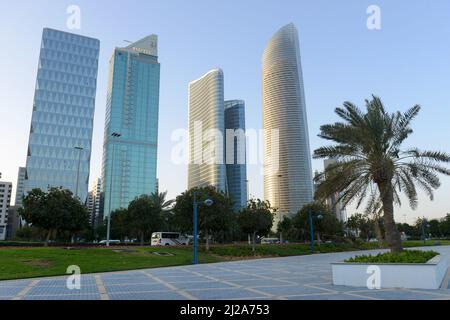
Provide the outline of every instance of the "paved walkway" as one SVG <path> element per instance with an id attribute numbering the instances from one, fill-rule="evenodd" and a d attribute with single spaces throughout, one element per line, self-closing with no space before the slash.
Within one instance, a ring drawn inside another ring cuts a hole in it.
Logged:
<path id="1" fill-rule="evenodd" d="M 369 252 L 351 252 L 280 258 L 221 263 L 205 265 L 152 269 L 81 276 L 81 290 L 69 290 L 66 285 L 66 277 L 60 277 L 0 282 L 0 300 L 199 300 L 211 300 L 215 299 L 226 300 L 259 300 L 270 299 L 293 300 L 367 300 L 390 299 L 450 300 L 450 290 L 411 290 L 401 289 L 369 290 L 365 288 L 352 288 L 332 285 L 331 262 L 340 261 L 349 257 Z M 445 254 L 450 254 L 450 246 L 429 248 Z"/>

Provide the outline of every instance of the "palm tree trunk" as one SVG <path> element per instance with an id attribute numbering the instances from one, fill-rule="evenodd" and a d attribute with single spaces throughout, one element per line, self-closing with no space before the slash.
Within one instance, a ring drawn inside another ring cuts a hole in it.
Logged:
<path id="1" fill-rule="evenodd" d="M 379 219 L 377 216 L 374 222 L 374 226 L 376 237 L 379 243 L 379 247 L 382 248 L 383 246 L 383 241 L 384 241 L 383 237 L 379 223 Z"/>
<path id="2" fill-rule="evenodd" d="M 391 182 L 386 183 L 378 185 L 383 205 L 385 231 L 386 235 L 386 239 L 390 247 L 392 253 L 398 253 L 404 250 L 403 249 L 400 233 L 397 230 L 394 218 L 394 211 L 393 198 L 394 200 L 393 192 L 393 188 Z"/>

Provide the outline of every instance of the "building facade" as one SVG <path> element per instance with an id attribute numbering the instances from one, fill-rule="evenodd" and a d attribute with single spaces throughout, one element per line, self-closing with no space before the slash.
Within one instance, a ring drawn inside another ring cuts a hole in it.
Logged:
<path id="1" fill-rule="evenodd" d="M 225 121 L 226 139 L 225 143 L 226 147 L 226 166 L 227 188 L 228 193 L 234 204 L 234 210 L 237 211 L 246 206 L 248 200 L 247 183 L 246 152 L 246 136 L 245 132 L 246 128 L 245 119 L 245 102 L 241 100 L 231 100 L 229 101 L 225 101 L 224 105 L 225 109 L 224 113 Z"/>
<path id="2" fill-rule="evenodd" d="M 100 44 L 99 40 L 51 29 L 44 29 L 42 39 L 30 131 L 26 165 L 24 194 L 35 188 L 39 188 L 45 191 L 50 187 L 62 187 L 70 190 L 84 202 L 87 198 L 91 153 L 91 148 L 97 80 L 99 49 Z"/>
<path id="3" fill-rule="evenodd" d="M 6 233 L 6 240 L 14 240 L 17 230 L 21 229 L 22 221 L 19 215 L 18 210 L 20 207 L 16 206 L 10 206 L 8 212 L 7 230 Z"/>
<path id="4" fill-rule="evenodd" d="M 129 203 L 143 194 L 150 194 L 156 191 L 157 155 L 160 75 L 160 67 L 157 47 L 158 39 L 155 34 L 142 39 L 123 48 L 115 48 L 110 63 L 110 71 L 107 98 L 102 173 L 102 188 L 104 195 L 104 216 L 117 209 L 128 207 Z"/>
<path id="5" fill-rule="evenodd" d="M 103 220 L 103 210 L 102 187 L 102 182 L 101 178 L 98 178 L 93 188 L 89 193 L 87 204 L 87 207 L 90 214 L 90 222 L 92 227 L 98 226 Z"/>
<path id="6" fill-rule="evenodd" d="M 262 67 L 263 101 L 263 127 L 265 131 L 264 140 L 264 191 L 265 197 L 279 213 L 274 225 L 285 215 L 291 216 L 297 213 L 304 205 L 313 201 L 313 188 L 311 158 L 304 89 L 300 56 L 298 34 L 294 25 L 290 24 L 280 29 L 271 39 L 264 50 Z M 278 132 L 278 141 L 272 141 L 272 130 Z"/>
<path id="7" fill-rule="evenodd" d="M 226 192 L 226 176 L 224 144 L 225 135 L 224 110 L 224 77 L 222 69 L 213 69 L 198 79 L 189 84 L 189 154 L 188 177 L 188 188 L 213 186 L 220 191 Z"/>
<path id="8" fill-rule="evenodd" d="M 2 240 L 6 240 L 7 232 L 8 218 L 11 198 L 12 188 L 12 183 L 10 182 L 1 182 L 0 180 L 0 241 Z"/>
<path id="9" fill-rule="evenodd" d="M 26 168 L 24 167 L 19 167 L 17 182 L 16 188 L 15 205 L 16 206 L 21 207 L 25 191 L 25 184 Z"/>

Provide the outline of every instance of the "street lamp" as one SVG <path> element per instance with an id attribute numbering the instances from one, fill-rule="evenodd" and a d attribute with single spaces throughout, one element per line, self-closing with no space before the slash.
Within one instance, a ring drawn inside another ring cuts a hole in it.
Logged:
<path id="1" fill-rule="evenodd" d="M 111 136 L 112 137 L 111 142 L 112 140 L 112 158 L 111 162 L 110 179 L 109 201 L 109 211 L 107 225 L 107 237 L 106 246 L 109 247 L 110 245 L 110 238 L 111 218 L 111 212 L 112 214 L 111 205 L 112 188 L 113 180 L 113 172 L 115 153 L 115 138 L 120 138 L 122 134 L 114 132 Z"/>
<path id="2" fill-rule="evenodd" d="M 197 192 L 194 192 L 193 211 L 193 231 L 194 243 L 193 264 L 196 265 L 198 264 L 198 208 L 199 204 L 197 200 Z M 209 199 L 208 199 L 203 202 L 204 205 L 209 207 L 213 205 L 214 204 L 213 200 Z"/>
<path id="3" fill-rule="evenodd" d="M 320 220 L 324 217 L 319 213 L 321 212 L 315 213 L 313 214 L 312 210 L 310 208 L 308 211 L 308 215 L 310 227 L 310 250 L 311 254 L 314 254 L 314 222 L 313 224 L 314 219 Z"/>
<path id="4" fill-rule="evenodd" d="M 78 150 L 78 166 L 77 171 L 76 188 L 76 196 L 78 199 L 79 183 L 79 173 L 80 169 L 81 153 L 84 148 L 79 146 L 73 148 L 76 150 Z"/>
<path id="5" fill-rule="evenodd" d="M 426 245 L 426 238 L 425 227 L 429 228 L 431 226 L 428 224 L 425 225 L 426 221 L 425 218 L 423 218 L 421 223 L 422 235 L 423 244 Z"/>

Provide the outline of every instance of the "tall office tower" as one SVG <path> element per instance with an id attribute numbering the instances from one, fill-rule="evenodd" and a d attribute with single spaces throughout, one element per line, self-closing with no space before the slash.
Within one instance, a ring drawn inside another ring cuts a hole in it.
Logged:
<path id="1" fill-rule="evenodd" d="M 25 182 L 26 168 L 22 167 L 19 167 L 17 182 L 16 188 L 15 205 L 15 206 L 20 207 L 22 206 L 23 196 L 24 198 L 25 186 Z"/>
<path id="2" fill-rule="evenodd" d="M 334 194 L 326 200 L 326 204 L 330 207 L 331 211 L 335 214 L 336 218 L 341 222 L 346 222 L 347 220 L 347 214 L 346 209 L 341 200 L 340 202 L 339 199 L 341 196 L 341 192 L 340 194 L 339 192 Z M 332 159 L 328 159 L 324 160 L 324 167 L 325 169 L 332 165 L 336 164 L 336 160 Z"/>
<path id="3" fill-rule="evenodd" d="M 120 208 L 127 208 L 130 202 L 142 195 L 156 192 L 157 155 L 160 77 L 160 65 L 158 61 L 157 40 L 157 35 L 151 35 L 123 48 L 115 48 L 110 63 L 110 72 L 107 99 L 102 174 L 104 198 L 104 215 L 108 216 L 110 212 Z"/>
<path id="4" fill-rule="evenodd" d="M 194 81 L 189 84 L 189 150 L 188 185 L 189 189 L 196 187 L 213 186 L 218 190 L 226 192 L 226 172 L 224 154 L 224 139 L 225 135 L 224 112 L 224 77 L 221 69 L 215 69 L 210 71 L 200 78 Z"/>
<path id="5" fill-rule="evenodd" d="M 274 225 L 285 215 L 292 216 L 307 203 L 313 201 L 313 192 L 312 171 L 305 98 L 297 30 L 293 24 L 289 24 L 278 31 L 269 42 L 264 52 L 263 61 L 263 127 L 266 131 L 264 139 L 264 158 L 265 170 L 264 183 L 265 199 L 270 201 L 273 207 L 278 208 L 279 212 Z M 270 130 L 278 130 L 279 141 L 272 141 Z"/>
<path id="6" fill-rule="evenodd" d="M 99 40 L 50 29 L 44 29 L 42 40 L 29 139 L 25 177 L 25 194 L 36 187 L 46 191 L 50 187 L 62 187 L 70 190 L 84 202 L 87 200 L 89 176 L 97 78 L 99 49 Z"/>
<path id="7" fill-rule="evenodd" d="M 246 127 L 245 122 L 245 102 L 241 100 L 233 100 L 224 102 L 225 110 L 225 119 L 226 141 L 226 161 L 227 191 L 234 203 L 234 210 L 237 211 L 246 206 L 247 202 L 247 181 L 246 158 L 246 136 L 245 131 Z"/>
<path id="8" fill-rule="evenodd" d="M 102 182 L 101 178 L 98 178 L 93 188 L 89 193 L 87 205 L 90 216 L 90 222 L 92 227 L 94 227 L 101 223 L 103 218 L 102 205 L 103 205 L 102 196 Z"/>
<path id="9" fill-rule="evenodd" d="M 0 241 L 6 239 L 6 233 L 8 222 L 8 213 L 10 205 L 11 196 L 12 188 L 12 183 L 8 182 L 0 182 Z"/>

